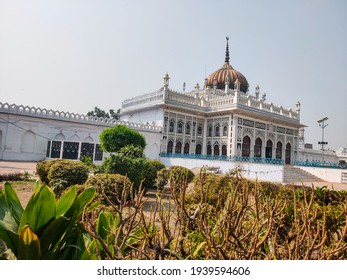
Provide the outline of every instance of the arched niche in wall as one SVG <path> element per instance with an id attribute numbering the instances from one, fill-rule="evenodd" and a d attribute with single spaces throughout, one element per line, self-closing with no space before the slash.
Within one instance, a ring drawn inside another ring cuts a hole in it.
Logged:
<path id="1" fill-rule="evenodd" d="M 36 137 L 34 133 L 32 131 L 28 131 L 23 134 L 21 145 L 21 151 L 24 152 L 34 152 L 34 149 Z"/>

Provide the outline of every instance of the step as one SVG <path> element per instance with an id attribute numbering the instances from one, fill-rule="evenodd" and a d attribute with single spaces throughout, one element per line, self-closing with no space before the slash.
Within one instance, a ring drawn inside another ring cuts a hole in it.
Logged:
<path id="1" fill-rule="evenodd" d="M 289 166 L 285 166 L 284 169 L 283 177 L 283 181 L 286 183 L 303 182 L 323 182 L 325 181 L 321 179 L 297 167 Z"/>

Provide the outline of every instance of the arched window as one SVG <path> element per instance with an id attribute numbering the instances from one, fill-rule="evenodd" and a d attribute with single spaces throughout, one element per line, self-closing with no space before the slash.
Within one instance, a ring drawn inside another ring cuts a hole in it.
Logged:
<path id="1" fill-rule="evenodd" d="M 223 136 L 228 136 L 228 128 L 229 127 L 225 126 L 223 128 Z"/>
<path id="2" fill-rule="evenodd" d="M 202 147 L 201 144 L 198 144 L 196 145 L 195 154 L 201 154 Z"/>
<path id="3" fill-rule="evenodd" d="M 215 136 L 218 137 L 220 136 L 220 128 L 221 127 L 217 126 L 215 128 Z"/>
<path id="4" fill-rule="evenodd" d="M 190 135 L 190 124 L 186 124 L 186 128 L 185 133 L 186 135 Z"/>
<path id="5" fill-rule="evenodd" d="M 183 123 L 181 122 L 179 122 L 177 126 L 177 133 L 182 133 L 183 129 Z"/>
<path id="6" fill-rule="evenodd" d="M 219 145 L 215 145 L 214 148 L 214 154 L 215 156 L 219 156 L 220 152 Z"/>
<path id="7" fill-rule="evenodd" d="M 170 121 L 169 128 L 169 132 L 174 132 L 174 121 Z"/>
<path id="8" fill-rule="evenodd" d="M 198 126 L 197 130 L 197 134 L 200 135 L 202 135 L 202 127 L 200 126 Z"/>
<path id="9" fill-rule="evenodd" d="M 250 137 L 246 136 L 243 138 L 242 149 L 242 157 L 250 157 L 250 146 L 251 142 Z"/>
<path id="10" fill-rule="evenodd" d="M 222 156 L 227 156 L 227 147 L 228 146 L 224 145 L 222 147 Z"/>
<path id="11" fill-rule="evenodd" d="M 167 145 L 167 153 L 172 153 L 173 151 L 173 142 L 174 141 L 170 140 Z"/>
<path id="12" fill-rule="evenodd" d="M 176 154 L 181 154 L 182 146 L 181 142 L 177 142 L 176 144 L 175 151 Z"/>
<path id="13" fill-rule="evenodd" d="M 290 164 L 291 162 L 291 144 L 289 143 L 287 143 L 285 153 L 285 164 Z"/>
<path id="14" fill-rule="evenodd" d="M 212 137 L 212 126 L 209 126 L 208 129 L 208 137 Z"/>
<path id="15" fill-rule="evenodd" d="M 211 145 L 207 145 L 207 155 L 211 155 L 212 154 L 212 150 Z"/>
<path id="16" fill-rule="evenodd" d="M 276 159 L 282 159 L 282 143 L 279 141 L 278 140 L 276 147 Z"/>
<path id="17" fill-rule="evenodd" d="M 261 158 L 262 156 L 262 140 L 259 138 L 258 137 L 255 141 L 254 152 L 254 157 Z"/>
<path id="18" fill-rule="evenodd" d="M 273 144 L 271 140 L 269 140 L 266 142 L 266 146 L 265 157 L 268 158 L 272 158 L 272 152 Z"/>
<path id="19" fill-rule="evenodd" d="M 189 154 L 190 147 L 189 143 L 186 143 L 184 147 L 184 154 Z"/>

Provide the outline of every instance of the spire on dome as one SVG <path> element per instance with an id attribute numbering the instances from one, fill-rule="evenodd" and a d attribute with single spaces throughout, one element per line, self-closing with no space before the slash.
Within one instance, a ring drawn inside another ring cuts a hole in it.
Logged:
<path id="1" fill-rule="evenodd" d="M 226 63 L 230 64 L 229 63 L 230 58 L 229 55 L 229 48 L 228 43 L 229 37 L 226 37 L 227 42 L 226 47 L 225 64 Z"/>

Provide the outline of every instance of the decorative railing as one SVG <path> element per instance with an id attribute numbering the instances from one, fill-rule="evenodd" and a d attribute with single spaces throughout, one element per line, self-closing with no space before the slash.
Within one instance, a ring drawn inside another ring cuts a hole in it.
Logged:
<path id="1" fill-rule="evenodd" d="M 145 130 L 159 132 L 162 130 L 162 127 L 154 124 L 146 123 L 137 123 L 125 121 L 121 121 L 110 118 L 101 118 L 66 112 L 54 110 L 51 110 L 33 107 L 4 103 L 0 103 L 0 113 L 4 113 L 27 116 L 43 118 L 56 120 L 77 122 L 111 127 L 115 125 L 121 124 L 125 125 L 130 128 L 140 130 Z"/>
<path id="2" fill-rule="evenodd" d="M 161 153 L 160 156 L 163 157 L 180 158 L 193 159 L 214 160 L 226 161 L 237 162 L 261 163 L 267 164 L 284 165 L 284 160 L 280 159 L 264 158 L 253 157 L 231 156 L 216 156 L 212 155 L 194 154 L 187 154 L 167 153 Z"/>
<path id="3" fill-rule="evenodd" d="M 297 160 L 293 162 L 295 166 L 312 167 L 326 168 L 341 169 L 345 169 L 347 168 L 347 164 L 345 163 L 328 162 L 310 161 L 301 161 Z"/>

